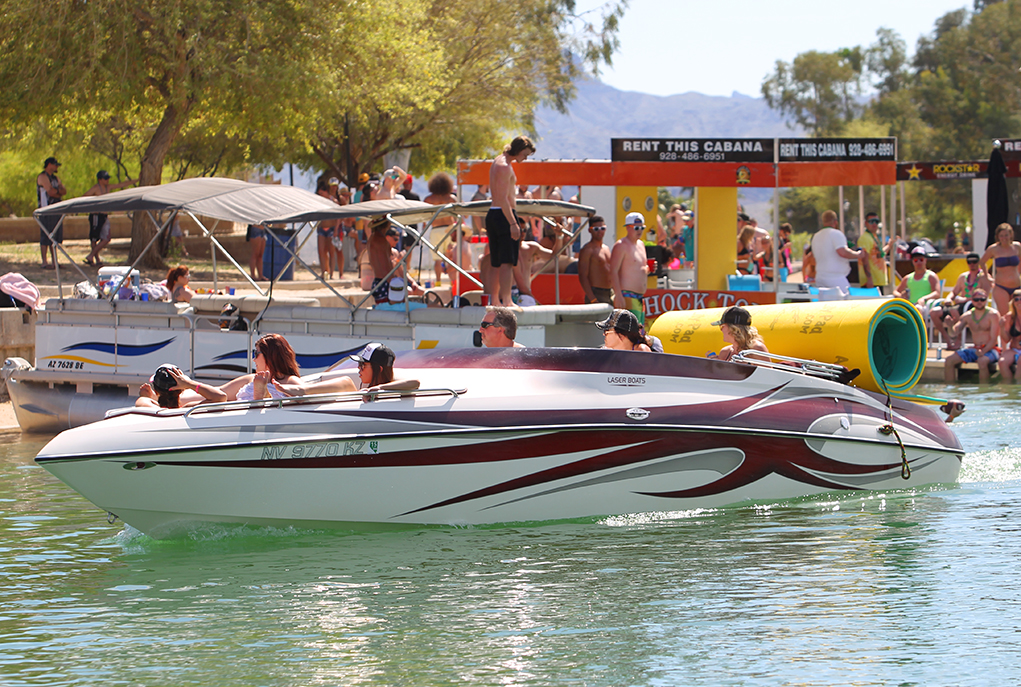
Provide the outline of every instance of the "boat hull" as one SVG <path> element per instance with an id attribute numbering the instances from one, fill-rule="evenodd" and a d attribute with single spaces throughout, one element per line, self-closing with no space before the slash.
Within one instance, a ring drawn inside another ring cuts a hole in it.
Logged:
<path id="1" fill-rule="evenodd" d="M 879 430 L 885 422 L 881 400 L 860 391 L 798 375 L 760 370 L 748 377 L 746 366 L 694 360 L 694 375 L 611 374 L 558 369 L 417 369 L 416 375 L 475 379 L 479 393 L 429 395 L 366 401 L 358 397 L 156 414 L 131 412 L 59 435 L 39 454 L 38 462 L 98 506 L 153 537 L 171 537 L 214 523 L 284 526 L 362 528 L 545 521 L 723 506 L 750 501 L 776 501 L 842 490 L 890 490 L 957 481 L 963 452 L 955 437 L 930 409 L 902 406 L 894 423 L 906 448 Z M 733 379 L 715 379 L 707 373 L 718 369 Z M 906 459 L 911 478 L 901 477 Z M 615 386 L 621 379 L 638 387 Z M 518 391 L 539 388 L 533 396 Z"/>

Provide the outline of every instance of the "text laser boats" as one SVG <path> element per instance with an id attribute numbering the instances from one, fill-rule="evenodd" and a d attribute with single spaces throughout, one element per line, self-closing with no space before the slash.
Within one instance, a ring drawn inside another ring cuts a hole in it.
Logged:
<path id="1" fill-rule="evenodd" d="M 399 377 L 420 379 L 421 390 L 365 396 L 361 393 L 200 406 L 183 410 L 123 410 L 102 421 L 63 432 L 38 453 L 37 462 L 99 507 L 153 537 L 175 536 L 210 523 L 355 528 L 384 525 L 453 525 L 552 520 L 721 506 L 750 500 L 775 501 L 837 490 L 886 490 L 957 481 L 963 450 L 952 430 L 932 408 L 886 397 L 798 371 L 672 355 L 592 349 L 527 348 L 412 351 L 398 356 Z"/>

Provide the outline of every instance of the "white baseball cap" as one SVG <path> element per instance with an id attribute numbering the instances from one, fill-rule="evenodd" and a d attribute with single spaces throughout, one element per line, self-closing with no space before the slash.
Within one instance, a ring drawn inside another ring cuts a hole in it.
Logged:
<path id="1" fill-rule="evenodd" d="M 644 217 L 641 213 L 637 212 L 632 212 L 627 215 L 625 221 L 625 226 L 640 225 L 645 226 Z"/>

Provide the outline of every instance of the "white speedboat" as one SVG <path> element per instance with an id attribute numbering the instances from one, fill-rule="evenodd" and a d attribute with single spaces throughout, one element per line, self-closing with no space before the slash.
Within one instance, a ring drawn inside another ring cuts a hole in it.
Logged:
<path id="1" fill-rule="evenodd" d="M 347 528 L 540 521 L 721 506 L 747 501 L 776 501 L 837 490 L 886 490 L 957 481 L 963 450 L 952 430 L 933 409 L 885 397 L 797 371 L 680 356 L 584 349 L 527 348 L 415 351 L 398 354 L 399 376 L 421 380 L 421 390 L 365 396 L 360 393 L 200 406 L 184 410 L 125 410 L 100 422 L 64 431 L 39 452 L 37 462 L 99 507 L 153 537 L 175 536 L 210 523 Z"/>

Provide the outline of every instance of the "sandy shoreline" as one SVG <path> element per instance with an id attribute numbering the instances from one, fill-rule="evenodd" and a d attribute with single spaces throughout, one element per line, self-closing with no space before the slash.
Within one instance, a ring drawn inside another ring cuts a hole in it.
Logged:
<path id="1" fill-rule="evenodd" d="M 15 431 L 20 431 L 13 406 L 12 402 L 8 401 L 0 404 L 0 432 Z"/>

